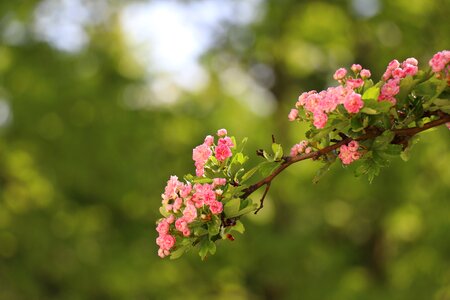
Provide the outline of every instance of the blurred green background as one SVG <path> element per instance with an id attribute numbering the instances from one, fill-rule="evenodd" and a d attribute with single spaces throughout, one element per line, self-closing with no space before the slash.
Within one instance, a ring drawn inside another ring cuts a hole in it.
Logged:
<path id="1" fill-rule="evenodd" d="M 217 254 L 202 262 L 194 252 L 176 261 L 162 260 L 157 256 L 155 222 L 159 217 L 160 195 L 169 176 L 193 173 L 192 148 L 202 142 L 204 136 L 224 127 L 239 139 L 249 136 L 248 154 L 257 162 L 253 150 L 271 145 L 271 133 L 287 148 L 302 139 L 305 128 L 287 121 L 287 114 L 301 92 L 328 87 L 335 69 L 357 63 L 372 70 L 373 78 L 379 78 L 390 60 L 415 56 L 424 67 L 433 54 L 450 46 L 450 0 L 350 0 L 328 1 L 258 0 L 151 1 L 23 0 L 0 2 L 0 300 L 15 299 L 450 299 L 450 180 L 449 131 L 444 126 L 424 133 L 409 162 L 395 161 L 371 184 L 338 165 L 316 186 L 311 181 L 319 165 L 307 161 L 289 168 L 273 183 L 263 211 L 244 219 L 248 231 L 233 242 L 220 242 Z"/>

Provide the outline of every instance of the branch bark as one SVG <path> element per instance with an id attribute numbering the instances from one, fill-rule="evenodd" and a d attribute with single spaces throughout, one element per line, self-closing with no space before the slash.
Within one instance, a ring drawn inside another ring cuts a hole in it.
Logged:
<path id="1" fill-rule="evenodd" d="M 244 199 L 266 184 L 267 186 L 264 196 L 267 192 L 273 179 L 285 169 L 291 165 L 298 162 L 309 159 L 318 159 L 319 157 L 337 149 L 341 146 L 347 144 L 353 140 L 359 141 L 371 139 L 380 135 L 384 132 L 380 130 L 374 130 L 354 139 L 350 138 L 346 138 L 334 144 L 314 152 L 306 154 L 302 154 L 292 157 L 284 157 L 282 163 L 273 173 L 245 189 L 241 199 Z M 407 137 L 411 137 L 421 132 L 431 128 L 439 126 L 448 122 L 450 122 L 450 115 L 442 112 L 438 112 L 439 119 L 429 122 L 420 127 L 416 127 L 391 130 L 396 134 L 393 143 L 400 144 Z M 263 206 L 261 206 L 258 210 Z"/>

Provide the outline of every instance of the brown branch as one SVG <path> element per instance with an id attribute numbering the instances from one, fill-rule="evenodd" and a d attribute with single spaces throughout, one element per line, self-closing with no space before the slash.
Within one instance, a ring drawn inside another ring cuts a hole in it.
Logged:
<path id="1" fill-rule="evenodd" d="M 265 192 L 261 201 L 261 205 L 255 213 L 262 208 L 262 201 L 267 193 L 268 192 L 268 188 L 273 179 L 285 169 L 291 165 L 297 162 L 309 159 L 317 159 L 319 157 L 337 149 L 341 146 L 347 144 L 353 140 L 359 141 L 371 139 L 380 135 L 384 132 L 380 130 L 376 129 L 371 130 L 365 134 L 357 138 L 346 138 L 334 144 L 314 152 L 306 154 L 302 154 L 292 157 L 288 156 L 283 158 L 283 162 L 273 173 L 245 189 L 241 199 L 246 198 L 261 187 L 267 185 Z M 416 127 L 391 130 L 395 133 L 396 137 L 411 137 L 421 132 L 431 128 L 439 126 L 448 122 L 450 122 L 450 115 L 446 113 L 438 112 L 439 119 L 429 122 L 420 127 Z"/>
<path id="2" fill-rule="evenodd" d="M 270 184 L 272 183 L 268 182 L 266 185 L 266 188 L 262 197 L 260 200 L 260 205 L 256 211 L 253 213 L 256 214 L 263 208 L 264 200 L 270 188 Z"/>

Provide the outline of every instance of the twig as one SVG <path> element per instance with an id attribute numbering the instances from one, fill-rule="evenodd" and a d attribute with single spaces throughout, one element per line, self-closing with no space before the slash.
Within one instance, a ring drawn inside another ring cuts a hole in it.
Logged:
<path id="1" fill-rule="evenodd" d="M 260 205 L 256 211 L 253 213 L 256 214 L 263 208 L 264 200 L 270 188 L 271 182 L 268 182 L 266 185 L 266 187 L 263 195 L 261 199 L 260 200 Z"/>

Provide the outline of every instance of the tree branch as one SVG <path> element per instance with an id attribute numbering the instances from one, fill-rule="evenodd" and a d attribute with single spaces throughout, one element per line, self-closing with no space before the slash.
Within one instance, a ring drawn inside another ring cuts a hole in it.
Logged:
<path id="1" fill-rule="evenodd" d="M 377 130 L 373 130 L 361 136 L 353 139 L 348 137 L 334 144 L 314 152 L 306 154 L 302 154 L 292 157 L 288 156 L 283 158 L 283 163 L 270 175 L 245 189 L 241 199 L 246 198 L 261 187 L 267 184 L 260 206 L 255 213 L 261 209 L 263 205 L 263 201 L 269 189 L 271 181 L 285 169 L 291 165 L 297 162 L 309 159 L 317 159 L 319 157 L 337 149 L 341 146 L 347 144 L 353 140 L 359 141 L 371 139 L 381 135 L 384 131 Z M 395 134 L 394 143 L 400 144 L 403 139 L 396 140 L 396 138 L 403 137 L 411 137 L 421 132 L 431 128 L 439 126 L 448 122 L 450 122 L 450 115 L 439 111 L 437 114 L 441 117 L 438 119 L 427 123 L 420 127 L 416 127 L 401 129 L 396 129 L 392 130 Z"/>

